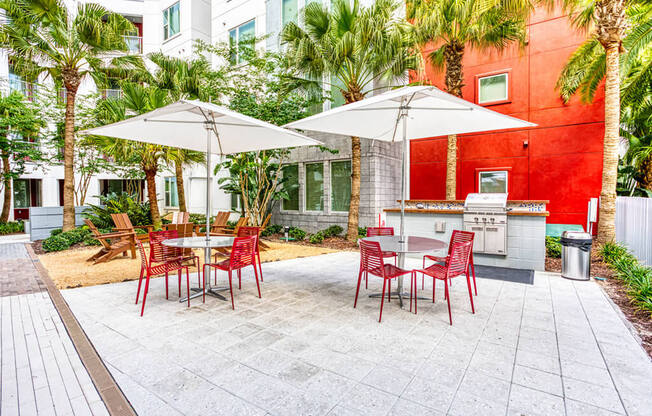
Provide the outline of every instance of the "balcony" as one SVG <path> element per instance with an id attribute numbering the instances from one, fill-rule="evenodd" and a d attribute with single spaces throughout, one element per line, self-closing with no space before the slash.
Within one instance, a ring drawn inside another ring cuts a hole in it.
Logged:
<path id="1" fill-rule="evenodd" d="M 117 99 L 122 98 L 123 94 L 122 90 L 120 89 L 103 89 L 99 91 L 103 99 L 109 98 L 113 98 Z"/>
<path id="2" fill-rule="evenodd" d="M 141 54 L 142 52 L 142 46 L 143 40 L 141 36 L 123 36 L 124 39 L 127 45 L 128 51 L 132 53 Z"/>

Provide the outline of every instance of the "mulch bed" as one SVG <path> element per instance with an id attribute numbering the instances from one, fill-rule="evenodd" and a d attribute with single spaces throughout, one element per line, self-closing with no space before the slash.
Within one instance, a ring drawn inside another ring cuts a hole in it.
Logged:
<path id="1" fill-rule="evenodd" d="M 307 239 L 302 241 L 290 241 L 286 243 L 307 246 L 319 247 L 323 247 L 337 250 L 348 251 L 357 251 L 358 247 L 357 243 L 348 241 L 344 238 L 340 237 L 333 237 L 329 238 L 326 238 L 322 243 L 318 244 L 314 244 L 310 243 Z M 271 241 L 276 242 L 280 242 L 285 243 L 284 236 L 283 234 L 275 234 L 270 236 L 264 237 L 262 239 Z"/>
<path id="2" fill-rule="evenodd" d="M 594 244 L 591 255 L 591 276 L 603 278 L 607 280 L 595 280 L 621 310 L 629 322 L 633 325 L 642 341 L 643 347 L 652 359 L 652 317 L 647 313 L 637 310 L 631 303 L 626 293 L 626 287 L 621 281 L 617 279 L 612 269 L 603 261 L 598 252 L 598 249 Z M 546 257 L 546 270 L 553 272 L 561 272 L 561 259 Z"/>

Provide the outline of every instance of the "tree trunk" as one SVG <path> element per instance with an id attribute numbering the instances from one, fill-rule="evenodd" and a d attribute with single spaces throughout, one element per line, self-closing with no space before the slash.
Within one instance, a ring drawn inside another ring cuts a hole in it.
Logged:
<path id="1" fill-rule="evenodd" d="M 447 91 L 451 94 L 462 98 L 462 88 L 464 85 L 462 58 L 463 60 L 464 46 L 453 42 L 447 45 L 444 50 L 444 54 L 446 63 L 446 70 L 445 79 Z M 447 139 L 447 153 L 446 176 L 446 200 L 456 200 L 456 176 L 457 154 L 457 135 L 449 135 Z"/>
<path id="2" fill-rule="evenodd" d="M 64 179 L 63 202 L 63 219 L 62 230 L 67 231 L 75 228 L 74 176 L 74 156 L 75 102 L 76 94 L 81 80 L 76 70 L 66 70 L 62 72 L 66 94 L 66 103 L 64 125 Z"/>
<path id="3" fill-rule="evenodd" d="M 3 183 L 4 193 L 2 213 L 0 215 L 0 222 L 8 222 L 11 207 L 12 189 L 12 180 L 9 176 L 10 170 L 10 164 L 9 157 L 3 154 L 2 159 Z"/>
<path id="4" fill-rule="evenodd" d="M 153 225 L 155 230 L 161 229 L 161 221 L 158 204 L 158 199 L 156 189 L 156 180 L 157 169 L 144 169 L 146 179 L 148 195 L 148 199 L 150 204 L 150 211 Z"/>
<path id="5" fill-rule="evenodd" d="M 640 165 L 640 171 L 641 179 L 639 183 L 641 187 L 652 191 L 652 155 L 646 158 Z"/>
<path id="6" fill-rule="evenodd" d="M 446 200 L 456 200 L 456 175 L 457 153 L 457 135 L 449 135 L 447 138 L 447 154 L 446 177 Z"/>
<path id="7" fill-rule="evenodd" d="M 184 183 L 183 180 L 183 167 L 181 163 L 175 161 L 175 168 L 176 182 L 178 197 L 179 207 L 179 211 L 183 212 L 187 212 Z"/>
<path id="8" fill-rule="evenodd" d="M 347 227 L 347 240 L 353 242 L 357 241 L 358 237 L 359 217 L 360 195 L 361 169 L 361 145 L 359 137 L 351 137 L 352 152 L 351 169 L 351 179 L 352 177 L 351 188 L 350 203 Z"/>
<path id="9" fill-rule="evenodd" d="M 605 108 L 605 128 L 603 148 L 603 160 L 602 187 L 600 197 L 600 202 L 598 232 L 598 242 L 603 243 L 613 241 L 615 237 L 615 215 L 618 156 L 620 109 L 619 51 L 619 44 L 614 41 L 605 46 L 606 52 Z"/>

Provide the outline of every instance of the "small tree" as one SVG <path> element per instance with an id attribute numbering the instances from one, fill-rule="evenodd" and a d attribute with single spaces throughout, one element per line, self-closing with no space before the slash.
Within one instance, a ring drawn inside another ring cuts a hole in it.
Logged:
<path id="1" fill-rule="evenodd" d="M 4 191 L 3 207 L 0 216 L 0 222 L 7 222 L 11 208 L 12 188 L 12 180 L 21 176 L 25 171 L 25 165 L 27 161 L 35 162 L 43 159 L 43 155 L 40 149 L 38 141 L 40 129 L 45 126 L 37 108 L 26 101 L 23 95 L 17 92 L 12 92 L 9 96 L 0 97 L 0 157 L 2 164 L 2 187 Z"/>

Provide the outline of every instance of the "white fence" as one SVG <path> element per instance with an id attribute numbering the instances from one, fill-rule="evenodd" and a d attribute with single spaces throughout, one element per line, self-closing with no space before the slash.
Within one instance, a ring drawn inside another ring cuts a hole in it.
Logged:
<path id="1" fill-rule="evenodd" d="M 652 198 L 628 197 L 617 197 L 616 206 L 616 239 L 627 246 L 638 259 L 643 263 L 647 265 L 652 265 Z"/>

